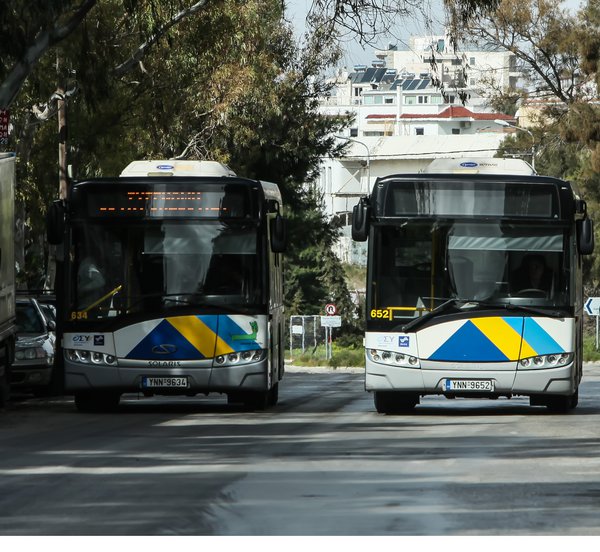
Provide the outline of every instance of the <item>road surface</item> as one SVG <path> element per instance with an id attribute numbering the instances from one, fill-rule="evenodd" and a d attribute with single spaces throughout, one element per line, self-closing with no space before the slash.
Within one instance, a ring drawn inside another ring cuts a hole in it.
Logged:
<path id="1" fill-rule="evenodd" d="M 222 397 L 138 399 L 129 395 L 116 414 L 78 414 L 70 397 L 16 400 L 7 411 L 0 412 L 0 535 L 580 535 L 600 535 L 600 365 L 586 365 L 579 407 L 570 415 L 552 415 L 542 407 L 530 408 L 526 399 L 489 401 L 425 398 L 412 415 L 386 416 L 375 413 L 371 396 L 364 391 L 361 371 L 288 371 L 281 385 L 279 404 L 271 411 L 251 413 L 227 405 Z"/>

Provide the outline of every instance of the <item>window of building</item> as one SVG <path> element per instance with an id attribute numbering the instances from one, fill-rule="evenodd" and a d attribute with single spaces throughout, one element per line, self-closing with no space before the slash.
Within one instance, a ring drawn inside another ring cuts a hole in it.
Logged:
<path id="1" fill-rule="evenodd" d="M 474 66 L 476 62 L 475 57 L 470 57 L 469 65 Z"/>
<path id="2" fill-rule="evenodd" d="M 419 95 L 418 98 L 418 104 L 428 104 L 429 102 L 429 96 L 421 95 Z"/>
<path id="3" fill-rule="evenodd" d="M 451 131 L 453 135 L 459 135 L 460 133 L 460 128 L 452 128 L 452 131 Z"/>
<path id="4" fill-rule="evenodd" d="M 414 96 L 404 96 L 404 104 L 407 105 L 415 105 L 416 103 L 416 97 Z"/>
<path id="5" fill-rule="evenodd" d="M 415 134 L 418 135 L 424 135 L 424 128 L 422 127 L 415 127 Z"/>
<path id="6" fill-rule="evenodd" d="M 443 99 L 441 95 L 432 95 L 430 98 L 430 103 L 436 105 L 442 104 L 443 103 Z"/>
<path id="7" fill-rule="evenodd" d="M 351 128 L 350 131 L 350 137 L 358 137 L 358 128 Z"/>
<path id="8" fill-rule="evenodd" d="M 392 96 L 386 96 L 384 99 L 384 103 L 387 104 L 393 104 L 394 102 L 394 97 Z"/>

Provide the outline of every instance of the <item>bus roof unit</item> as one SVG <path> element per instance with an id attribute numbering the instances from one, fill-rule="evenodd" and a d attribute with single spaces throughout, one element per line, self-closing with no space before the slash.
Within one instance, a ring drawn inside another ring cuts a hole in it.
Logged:
<path id="1" fill-rule="evenodd" d="M 174 176 L 179 177 L 183 176 L 192 177 L 198 176 L 223 177 L 235 177 L 236 175 L 229 167 L 221 163 L 214 161 L 180 160 L 142 160 L 131 162 L 122 172 L 120 176 L 124 177 L 155 176 Z"/>
<path id="2" fill-rule="evenodd" d="M 532 175 L 536 175 L 535 171 L 528 163 L 521 159 L 487 158 L 442 158 L 435 159 L 424 169 L 424 173 L 479 174 Z"/>

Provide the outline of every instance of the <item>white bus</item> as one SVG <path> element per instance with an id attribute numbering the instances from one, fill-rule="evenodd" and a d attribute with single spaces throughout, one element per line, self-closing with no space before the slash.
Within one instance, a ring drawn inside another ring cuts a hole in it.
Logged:
<path id="1" fill-rule="evenodd" d="M 543 405 L 554 411 L 567 411 L 577 406 L 582 370 L 583 292 L 582 285 L 582 255 L 593 253 L 593 224 L 586 214 L 586 205 L 570 182 L 536 175 L 528 164 L 512 160 L 460 160 L 441 160 L 420 174 L 397 174 L 377 179 L 370 196 L 361 199 L 353 214 L 353 238 L 358 241 L 368 240 L 366 311 L 366 390 L 373 392 L 376 409 L 381 413 L 411 412 L 423 396 L 505 398 L 529 396 L 531 405 Z"/>
<path id="2" fill-rule="evenodd" d="M 216 162 L 173 161 L 135 161 L 123 171 L 121 177 L 85 180 L 72 183 L 66 202 L 54 202 L 48 218 L 49 243 L 62 244 L 65 259 L 57 267 L 58 335 L 63 353 L 65 392 L 73 393 L 78 410 L 93 411 L 116 408 L 123 393 L 192 395 L 221 392 L 232 402 L 260 409 L 277 404 L 278 384 L 284 373 L 284 333 L 282 271 L 282 255 L 286 242 L 281 194 L 276 184 L 237 177 L 229 168 Z"/>

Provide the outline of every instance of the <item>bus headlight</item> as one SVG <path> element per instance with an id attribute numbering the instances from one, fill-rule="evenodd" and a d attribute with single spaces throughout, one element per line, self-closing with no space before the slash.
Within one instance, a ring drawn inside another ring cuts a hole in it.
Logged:
<path id="1" fill-rule="evenodd" d="M 572 362 L 574 358 L 574 353 L 554 353 L 556 354 L 541 355 L 533 357 L 524 358 L 519 361 L 519 369 L 540 369 L 555 368 L 565 366 Z"/>
<path id="2" fill-rule="evenodd" d="M 249 364 L 251 363 L 258 362 L 265 359 L 267 351 L 264 349 L 258 349 L 256 350 L 251 350 L 229 353 L 225 355 L 220 355 L 214 358 L 214 364 L 220 366 L 228 366 Z"/>
<path id="3" fill-rule="evenodd" d="M 117 362 L 116 356 L 96 351 L 91 351 L 76 349 L 65 349 L 65 356 L 69 361 L 84 364 L 89 364 L 101 366 L 103 365 L 110 366 L 115 366 Z"/>
<path id="4" fill-rule="evenodd" d="M 404 353 L 373 349 L 367 349 L 367 357 L 372 361 L 380 364 L 384 364 L 394 366 L 402 366 L 414 368 L 420 368 L 420 363 L 418 358 Z"/>

